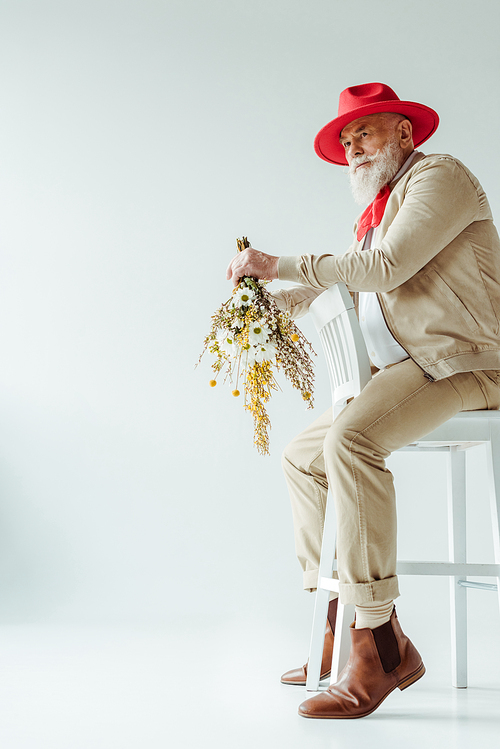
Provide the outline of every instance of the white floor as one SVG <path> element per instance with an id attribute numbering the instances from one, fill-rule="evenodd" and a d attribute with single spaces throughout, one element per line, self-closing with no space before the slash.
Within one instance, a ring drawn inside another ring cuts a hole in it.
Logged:
<path id="1" fill-rule="evenodd" d="M 426 640 L 423 628 L 417 634 L 428 672 L 424 678 L 404 692 L 395 691 L 371 717 L 354 721 L 318 721 L 301 719 L 296 708 L 305 696 L 302 689 L 280 685 L 279 673 L 294 665 L 302 645 L 296 634 L 274 624 L 259 622 L 222 628 L 204 623 L 201 618 L 189 627 L 170 629 L 129 629 L 27 625 L 0 626 L 0 748 L 5 749 L 86 749 L 233 748 L 237 749 L 359 747 L 364 740 L 371 749 L 395 744 L 406 749 L 468 749 L 472 746 L 498 746 L 500 734 L 500 678 L 498 637 L 492 648 L 476 636 L 471 654 L 474 658 L 468 690 L 453 690 L 449 684 L 449 666 L 444 625 L 438 629 L 438 641 Z"/>

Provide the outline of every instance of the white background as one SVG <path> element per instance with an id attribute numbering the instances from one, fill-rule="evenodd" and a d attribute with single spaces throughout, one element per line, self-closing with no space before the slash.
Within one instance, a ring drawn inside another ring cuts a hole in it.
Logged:
<path id="1" fill-rule="evenodd" d="M 427 104 L 439 112 L 442 124 L 422 151 L 450 153 L 464 161 L 482 182 L 497 217 L 500 203 L 497 125 L 500 119 L 498 88 L 500 5 L 494 0 L 422 0 L 415 6 L 396 1 L 198 0 L 1 0 L 0 11 L 1 162 L 0 171 L 0 623 L 185 626 L 194 621 L 215 628 L 230 621 L 267 623 L 302 633 L 306 650 L 312 598 L 301 592 L 301 573 L 294 554 L 289 502 L 279 466 L 282 447 L 313 418 L 287 383 L 271 404 L 271 458 L 261 458 L 253 447 L 251 419 L 227 388 L 209 389 L 209 361 L 194 369 L 212 313 L 231 291 L 224 275 L 238 236 L 248 235 L 254 246 L 272 254 L 344 253 L 357 212 L 343 169 L 318 160 L 311 146 L 316 132 L 336 115 L 339 91 L 350 85 L 382 80 L 403 98 Z M 437 458 L 406 455 L 391 459 L 399 488 L 401 557 L 428 558 L 446 555 L 444 469 Z M 400 609 L 423 638 L 433 618 L 448 617 L 446 584 L 404 581 Z M 471 560 L 491 560 L 482 458 L 472 454 Z M 327 374 L 319 361 L 316 415 L 328 406 Z M 494 596 L 471 597 L 498 628 Z M 445 622 L 435 650 L 448 647 Z M 315 336 L 307 318 L 301 326 L 311 339 Z"/>

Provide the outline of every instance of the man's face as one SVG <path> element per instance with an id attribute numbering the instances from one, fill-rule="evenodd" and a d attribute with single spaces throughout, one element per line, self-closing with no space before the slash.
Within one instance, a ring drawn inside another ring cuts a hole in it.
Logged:
<path id="1" fill-rule="evenodd" d="M 413 148 L 410 123 L 399 115 L 382 113 L 370 115 L 353 121 L 341 131 L 340 141 L 344 147 L 348 164 L 352 191 L 357 203 L 366 203 L 372 201 L 381 188 L 391 181 Z"/>
<path id="2" fill-rule="evenodd" d="M 344 147 L 346 159 L 349 165 L 355 157 L 374 156 L 395 136 L 395 118 L 382 114 L 373 114 L 355 120 L 347 125 L 342 131 L 340 137 L 340 142 Z M 361 160 L 357 168 L 362 169 L 371 162 Z"/>

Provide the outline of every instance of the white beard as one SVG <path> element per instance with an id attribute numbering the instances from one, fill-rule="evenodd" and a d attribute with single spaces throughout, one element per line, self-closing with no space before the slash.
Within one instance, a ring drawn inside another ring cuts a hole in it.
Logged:
<path id="1" fill-rule="evenodd" d="M 389 183 L 399 170 L 401 163 L 402 150 L 397 140 L 393 139 L 387 142 L 383 148 L 378 150 L 374 156 L 358 156 L 353 158 L 349 167 L 349 173 L 351 188 L 355 200 L 359 205 L 372 202 L 382 187 Z M 367 166 L 361 167 L 356 170 L 356 166 L 367 161 L 372 162 Z"/>

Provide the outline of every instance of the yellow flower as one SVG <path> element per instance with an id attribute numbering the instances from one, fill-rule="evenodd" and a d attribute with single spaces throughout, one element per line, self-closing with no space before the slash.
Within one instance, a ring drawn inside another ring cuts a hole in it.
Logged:
<path id="1" fill-rule="evenodd" d="M 295 333 L 291 335 L 291 339 L 293 342 L 297 342 L 299 339 L 299 335 Z"/>
<path id="2" fill-rule="evenodd" d="M 236 389 L 232 391 L 232 395 L 235 397 L 238 397 L 240 395 L 240 391 Z"/>
<path id="3" fill-rule="evenodd" d="M 216 380 L 213 379 L 209 381 L 210 388 L 211 387 L 215 387 L 217 383 Z"/>

